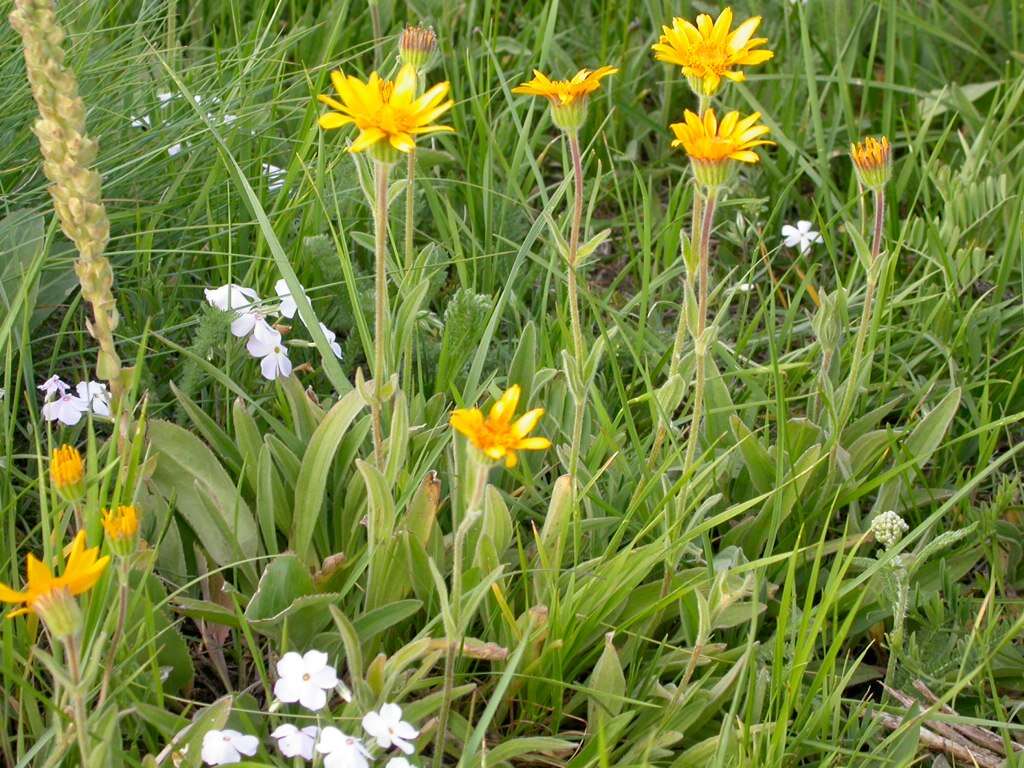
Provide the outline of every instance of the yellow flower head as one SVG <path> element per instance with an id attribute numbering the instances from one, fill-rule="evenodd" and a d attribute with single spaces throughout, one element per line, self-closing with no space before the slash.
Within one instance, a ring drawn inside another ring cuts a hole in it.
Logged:
<path id="1" fill-rule="evenodd" d="M 68 493 L 76 497 L 81 494 L 75 491 L 81 490 L 85 470 L 83 460 L 78 450 L 70 445 L 64 444 L 51 452 L 50 475 L 53 486 L 62 494 Z"/>
<path id="2" fill-rule="evenodd" d="M 114 510 L 103 510 L 102 524 L 108 537 L 115 545 L 133 540 L 138 530 L 138 513 L 134 506 L 128 505 L 126 506 L 119 506 Z"/>
<path id="3" fill-rule="evenodd" d="M 517 450 L 542 450 L 551 446 L 550 440 L 543 437 L 528 437 L 529 433 L 534 429 L 544 412 L 543 408 L 532 409 L 514 421 L 513 417 L 517 408 L 521 392 L 519 385 L 512 385 L 492 406 L 486 418 L 479 408 L 457 409 L 451 414 L 450 423 L 453 428 L 467 437 L 469 441 L 493 461 L 504 459 L 506 467 L 514 467 L 518 461 Z"/>
<path id="4" fill-rule="evenodd" d="M 446 97 L 449 92 L 449 82 L 441 82 L 417 97 L 418 80 L 416 68 L 406 63 L 393 81 L 383 79 L 374 71 L 366 82 L 338 71 L 331 72 L 331 79 L 339 99 L 324 95 L 317 96 L 319 100 L 334 110 L 321 115 L 319 122 L 321 129 L 332 130 L 353 123 L 361 132 L 348 148 L 349 153 L 371 149 L 378 159 L 393 163 L 397 152 L 408 153 L 415 145 L 416 136 L 437 132 L 454 131 L 450 126 L 434 124 L 436 120 L 453 106 L 454 102 Z"/>
<path id="5" fill-rule="evenodd" d="M 723 78 L 736 82 L 744 81 L 746 75 L 736 67 L 758 65 L 772 58 L 773 52 L 765 49 L 755 50 L 766 43 L 768 39 L 751 37 L 761 22 L 760 16 L 750 17 L 734 30 L 730 30 L 733 19 L 732 8 L 726 7 L 714 22 L 709 14 L 698 14 L 696 26 L 685 19 L 673 18 L 671 27 L 663 26 L 663 34 L 652 48 L 657 60 L 680 66 L 695 93 L 705 96 L 715 95 Z"/>
<path id="6" fill-rule="evenodd" d="M 721 185 L 725 180 L 732 161 L 755 163 L 759 161 L 759 157 L 752 149 L 758 146 L 775 144 L 769 140 L 758 138 L 769 132 L 769 127 L 757 123 L 761 113 L 754 113 L 741 120 L 738 111 L 729 112 L 718 122 L 714 109 L 708 108 L 702 117 L 689 110 L 684 112 L 684 122 L 672 124 L 671 128 L 676 137 L 671 146 L 682 146 L 690 158 L 699 181 L 706 186 L 712 187 Z"/>
<path id="7" fill-rule="evenodd" d="M 863 185 L 872 189 L 880 189 L 887 182 L 891 172 L 892 160 L 891 146 L 887 138 L 883 136 L 879 140 L 871 136 L 859 143 L 851 144 L 850 153 L 858 175 Z"/>
<path id="8" fill-rule="evenodd" d="M 571 131 L 577 130 L 585 119 L 587 102 L 590 95 L 599 89 L 601 79 L 618 72 L 618 67 L 604 66 L 592 71 L 584 68 L 569 80 L 552 80 L 538 70 L 534 70 L 534 78 L 511 89 L 513 93 L 548 98 L 551 107 L 553 120 L 560 129 Z"/>
<path id="9" fill-rule="evenodd" d="M 41 616 L 53 630 L 52 619 L 66 612 L 68 598 L 86 592 L 96 584 L 110 560 L 109 556 L 98 557 L 99 547 L 86 548 L 86 536 L 84 531 L 79 531 L 72 543 L 63 573 L 59 576 L 54 576 L 50 569 L 31 554 L 27 555 L 25 590 L 19 591 L 0 583 L 0 601 L 23 606 L 7 614 L 8 618 L 32 612 Z"/>

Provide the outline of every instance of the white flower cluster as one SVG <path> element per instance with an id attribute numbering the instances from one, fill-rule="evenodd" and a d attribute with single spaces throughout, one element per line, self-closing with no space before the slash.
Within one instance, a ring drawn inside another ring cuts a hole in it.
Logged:
<path id="1" fill-rule="evenodd" d="M 37 387 L 44 395 L 43 418 L 48 421 L 58 421 L 68 426 L 77 425 L 85 414 L 90 412 L 98 416 L 110 417 L 110 393 L 105 384 L 94 381 L 82 381 L 76 385 L 73 394 L 70 385 L 54 375 Z"/>
<path id="2" fill-rule="evenodd" d="M 419 736 L 419 731 L 403 719 L 401 706 L 387 702 L 378 710 L 367 713 L 362 719 L 362 727 L 371 743 L 368 747 L 361 738 L 348 734 L 334 726 L 310 725 L 302 728 L 290 723 L 280 724 L 270 735 L 283 757 L 312 761 L 317 753 L 323 755 L 324 768 L 367 768 L 375 757 L 371 750 L 374 744 L 381 750 L 399 749 L 404 755 L 411 755 L 416 751 L 412 741 Z M 338 677 L 335 668 L 328 664 L 328 655 L 315 649 L 301 655 L 295 652 L 285 653 L 276 665 L 278 677 L 273 690 L 276 700 L 286 704 L 296 703 L 317 713 L 327 705 L 329 691 L 339 690 L 345 702 L 351 702 L 351 694 Z M 255 736 L 226 729 L 209 731 L 204 735 L 201 757 L 207 765 L 215 766 L 240 763 L 243 756 L 250 757 L 256 754 L 260 740 Z M 405 756 L 392 756 L 384 768 L 413 768 Z"/>
<path id="3" fill-rule="evenodd" d="M 210 305 L 219 310 L 232 313 L 231 333 L 240 339 L 248 337 L 246 347 L 253 357 L 260 359 L 261 374 L 268 380 L 287 377 L 291 374 L 293 367 L 280 332 L 265 319 L 268 314 L 275 313 L 285 318 L 293 318 L 297 311 L 297 305 L 285 281 L 282 277 L 274 286 L 279 302 L 275 310 L 268 312 L 261 309 L 261 299 L 254 290 L 234 284 L 227 284 L 214 289 L 205 289 L 206 300 Z M 323 324 L 318 324 L 336 357 L 342 358 L 341 346 L 336 341 L 336 334 Z"/>
<path id="4" fill-rule="evenodd" d="M 903 536 L 909 529 L 909 525 L 895 512 L 891 510 L 878 515 L 872 520 L 870 529 L 878 543 L 887 548 L 891 547 L 900 541 Z"/>

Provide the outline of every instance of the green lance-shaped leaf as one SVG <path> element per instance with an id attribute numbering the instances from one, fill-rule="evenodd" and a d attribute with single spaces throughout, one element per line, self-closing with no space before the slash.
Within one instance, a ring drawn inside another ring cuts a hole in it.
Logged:
<path id="1" fill-rule="evenodd" d="M 616 716 L 621 712 L 626 685 L 625 678 L 619 657 L 613 642 L 614 633 L 608 632 L 605 637 L 604 647 L 600 657 L 595 665 L 588 683 L 588 721 L 594 728 L 599 719 L 607 715 Z"/>
<path id="2" fill-rule="evenodd" d="M 313 433 L 303 458 L 296 485 L 294 514 L 290 539 L 292 548 L 303 562 L 309 562 L 312 554 L 310 550 L 316 523 L 320 516 L 331 466 L 336 453 L 352 422 L 366 404 L 358 388 L 350 391 L 333 406 Z"/>

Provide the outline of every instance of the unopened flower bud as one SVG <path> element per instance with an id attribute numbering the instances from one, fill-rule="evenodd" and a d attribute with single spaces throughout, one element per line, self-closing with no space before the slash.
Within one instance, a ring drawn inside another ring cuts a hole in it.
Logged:
<path id="1" fill-rule="evenodd" d="M 399 48 L 400 58 L 403 64 L 413 66 L 420 74 L 426 69 L 431 57 L 437 48 L 437 36 L 432 27 L 417 26 L 406 27 L 401 36 Z"/>
<path id="2" fill-rule="evenodd" d="M 891 146 L 887 138 L 883 136 L 880 140 L 872 137 L 851 145 L 851 155 L 859 180 L 863 186 L 873 190 L 879 190 L 884 187 L 891 175 L 892 163 L 892 157 Z"/>
<path id="3" fill-rule="evenodd" d="M 52 451 L 51 455 L 50 470 L 51 481 L 58 494 L 67 501 L 73 503 L 78 501 L 84 496 L 85 490 L 84 480 L 85 472 L 84 464 L 80 453 L 76 448 L 65 444 Z"/>
<path id="4" fill-rule="evenodd" d="M 120 557 L 127 557 L 135 551 L 136 547 L 138 528 L 138 514 L 134 505 L 118 506 L 115 510 L 103 510 L 102 524 L 112 551 Z"/>

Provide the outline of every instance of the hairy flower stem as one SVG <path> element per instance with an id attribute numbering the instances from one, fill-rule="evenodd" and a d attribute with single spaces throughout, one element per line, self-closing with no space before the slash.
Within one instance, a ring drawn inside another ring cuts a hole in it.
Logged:
<path id="1" fill-rule="evenodd" d="M 117 413 L 123 391 L 121 362 L 114 345 L 114 335 L 119 319 L 112 288 L 114 279 L 110 262 L 104 255 L 110 228 L 101 193 L 101 176 L 90 168 L 96 159 L 98 144 L 86 134 L 86 112 L 74 73 L 65 65 L 62 44 L 66 35 L 56 19 L 52 0 L 16 0 L 9 20 L 22 37 L 27 74 L 40 116 L 33 126 L 43 157 L 43 171 L 52 184 L 49 190 L 64 233 L 74 242 L 79 254 L 74 266 L 81 286 L 82 296 L 92 309 L 92 317 L 86 325 L 98 344 L 97 376 L 108 382 L 112 395 L 112 413 Z"/>
<path id="2" fill-rule="evenodd" d="M 128 575 L 128 562 L 122 556 L 119 560 L 118 576 L 119 582 L 119 606 L 117 622 L 114 632 L 111 636 L 107 661 L 104 670 L 100 692 L 97 701 L 96 709 L 102 707 L 108 693 L 111 674 L 115 664 L 117 650 L 124 632 L 127 617 L 128 605 L 130 593 Z"/>
<path id="3" fill-rule="evenodd" d="M 586 402 L 585 362 L 586 354 L 585 344 L 580 317 L 577 278 L 579 241 L 582 222 L 584 188 L 581 150 L 577 131 L 570 131 L 567 135 L 573 167 L 574 189 L 574 203 L 568 248 L 568 260 L 567 281 L 573 342 L 573 351 L 578 377 L 584 390 L 576 395 L 575 402 L 569 472 L 574 485 L 574 494 L 578 479 L 578 466 L 581 450 L 583 424 Z"/>
<path id="4" fill-rule="evenodd" d="M 64 639 L 64 643 L 71 685 L 72 713 L 80 754 L 80 765 L 89 765 L 89 748 L 87 728 L 87 713 L 81 673 L 80 652 L 77 636 L 73 634 Z"/>
<path id="5" fill-rule="evenodd" d="M 452 584 L 449 605 L 456 637 L 448 638 L 445 660 L 444 683 L 441 706 L 439 712 L 434 754 L 434 768 L 440 768 L 444 751 L 444 742 L 454 686 L 455 662 L 461 651 L 466 629 L 463 625 L 462 602 L 463 551 L 467 535 L 483 513 L 483 504 L 491 463 L 471 447 L 469 461 L 473 477 L 473 492 L 464 517 L 453 535 Z"/>
<path id="6" fill-rule="evenodd" d="M 880 256 L 885 212 L 885 198 L 884 189 L 877 189 L 874 193 L 874 228 L 862 315 L 856 338 L 850 370 L 838 415 L 838 421 L 832 439 L 837 442 L 850 417 L 855 403 L 857 392 L 865 371 L 870 371 L 870 359 L 865 366 L 864 350 L 872 322 L 873 306 L 879 273 L 878 261 Z"/>
<path id="7" fill-rule="evenodd" d="M 416 167 L 416 151 L 414 146 L 407 154 L 407 169 L 405 195 L 404 249 L 405 253 L 404 274 L 404 283 L 410 290 L 414 285 L 414 191 Z M 415 322 L 412 328 L 407 329 L 407 337 L 403 357 L 402 382 L 411 387 Z"/>
<path id="8" fill-rule="evenodd" d="M 688 481 L 696 450 L 703 414 L 707 345 L 706 331 L 709 275 L 709 257 L 710 237 L 717 200 L 716 190 L 709 190 L 703 209 L 698 249 L 699 273 L 697 316 L 697 328 L 693 339 L 695 363 L 695 381 L 693 410 L 683 469 L 683 477 Z"/>
<path id="9" fill-rule="evenodd" d="M 374 397 L 371 403 L 371 411 L 373 427 L 374 459 L 379 470 L 384 467 L 381 393 L 388 376 L 386 368 L 386 339 L 389 310 L 386 277 L 387 228 L 388 220 L 388 181 L 391 164 L 374 160 L 375 180 L 375 196 L 374 215 L 375 237 L 375 318 L 373 375 L 374 379 Z"/>

